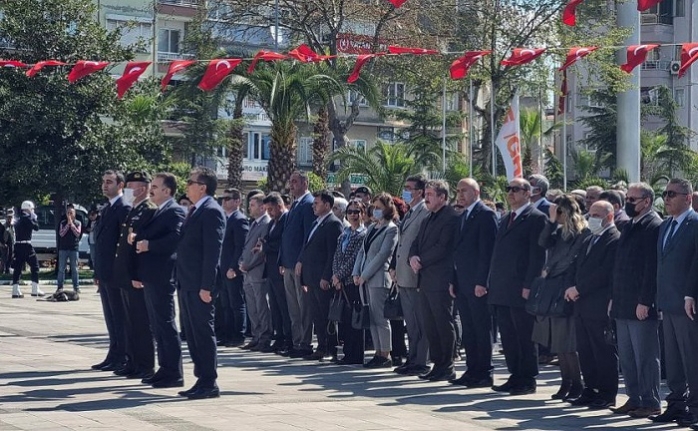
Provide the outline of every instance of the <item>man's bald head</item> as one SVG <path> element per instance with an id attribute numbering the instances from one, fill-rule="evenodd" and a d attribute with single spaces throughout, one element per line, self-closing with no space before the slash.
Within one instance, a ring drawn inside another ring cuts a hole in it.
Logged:
<path id="1" fill-rule="evenodd" d="M 613 205 L 607 201 L 596 201 L 591 207 L 589 213 L 591 217 L 595 217 L 606 218 L 609 214 L 613 215 L 614 211 Z"/>
<path id="2" fill-rule="evenodd" d="M 470 178 L 464 178 L 459 181 L 457 185 L 457 200 L 458 204 L 466 208 L 471 205 L 479 199 L 480 193 L 480 187 L 478 183 L 474 179 Z"/>

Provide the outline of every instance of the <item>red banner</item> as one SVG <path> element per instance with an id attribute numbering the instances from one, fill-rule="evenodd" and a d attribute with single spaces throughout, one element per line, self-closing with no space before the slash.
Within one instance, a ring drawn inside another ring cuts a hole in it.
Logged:
<path id="1" fill-rule="evenodd" d="M 372 50 L 374 38 L 373 36 L 363 35 L 358 35 L 350 33 L 338 33 L 336 41 L 337 52 L 347 54 L 369 54 L 373 52 Z M 386 42 L 380 39 L 378 41 L 377 53 L 387 51 L 388 47 Z"/>

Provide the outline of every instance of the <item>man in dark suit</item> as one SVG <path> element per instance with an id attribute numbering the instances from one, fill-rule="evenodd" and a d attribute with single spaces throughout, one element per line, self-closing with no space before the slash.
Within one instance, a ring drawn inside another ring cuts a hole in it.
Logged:
<path id="1" fill-rule="evenodd" d="M 531 186 L 531 196 L 530 201 L 532 206 L 537 209 L 545 215 L 548 216 L 551 202 L 547 200 L 546 195 L 549 189 L 549 181 L 545 176 L 538 174 L 533 174 L 529 176 L 528 180 Z"/>
<path id="2" fill-rule="evenodd" d="M 492 386 L 492 332 L 491 317 L 487 303 L 487 285 L 493 248 L 497 232 L 497 218 L 494 212 L 480 201 L 480 186 L 473 178 L 464 178 L 458 184 L 458 201 L 466 208 L 459 218 L 459 230 L 456 241 L 454 256 L 454 279 L 450 288 L 459 312 L 463 329 L 462 333 L 463 345 L 465 349 L 467 370 L 460 378 L 451 381 L 451 383 L 475 388 Z"/>
<path id="3" fill-rule="evenodd" d="M 501 219 L 494 247 L 488 286 L 488 304 L 494 306 L 494 310 L 501 335 L 501 340 L 507 366 L 510 376 L 504 384 L 492 387 L 496 392 L 508 392 L 512 395 L 524 395 L 536 392 L 536 377 L 538 373 L 538 361 L 536 344 L 532 341 L 534 317 L 525 311 L 525 304 L 530 292 L 530 287 L 535 277 L 540 276 L 545 259 L 545 249 L 538 244 L 540 234 L 544 227 L 547 217 L 530 204 L 531 186 L 527 180 L 518 178 L 511 181 L 507 189 L 507 198 L 511 211 Z"/>
<path id="4" fill-rule="evenodd" d="M 630 217 L 626 213 L 624 209 L 625 201 L 624 195 L 620 191 L 614 190 L 606 190 L 599 195 L 599 200 L 603 200 L 612 204 L 614 211 L 614 223 L 618 230 L 622 232 L 626 224 L 630 221 Z"/>
<path id="5" fill-rule="evenodd" d="M 691 209 L 692 186 L 689 181 L 681 179 L 671 179 L 663 194 L 666 212 L 670 217 L 663 222 L 660 228 L 657 247 L 658 260 L 657 273 L 657 303 L 663 317 L 664 350 L 666 367 L 666 380 L 670 393 L 666 398 L 668 405 L 663 414 L 649 417 L 652 421 L 662 423 L 675 421 L 681 426 L 691 426 L 698 430 L 698 417 L 698 324 L 695 305 L 698 282 L 698 215 Z"/>
<path id="6" fill-rule="evenodd" d="M 113 374 L 130 378 L 149 379 L 154 374 L 154 348 L 142 283 L 139 279 L 138 262 L 135 245 L 130 239 L 130 234 L 137 231 L 152 218 L 157 208 L 149 199 L 151 177 L 145 172 L 132 172 L 126 176 L 126 191 L 133 196 L 133 205 L 122 225 L 114 262 L 114 283 L 120 289 L 124 310 L 124 327 L 127 363 Z"/>
<path id="7" fill-rule="evenodd" d="M 419 377 L 426 380 L 438 381 L 455 379 L 454 363 L 455 333 L 453 311 L 453 299 L 450 295 L 449 288 L 453 271 L 453 249 L 458 230 L 459 217 L 449 204 L 449 191 L 447 182 L 439 180 L 427 182 L 425 193 L 425 204 L 431 214 L 423 221 L 416 239 L 412 244 L 409 255 L 410 266 L 419 276 L 420 299 L 430 353 L 434 366 L 430 372 Z"/>
<path id="8" fill-rule="evenodd" d="M 217 375 L 217 362 L 216 339 L 214 329 L 214 312 L 211 291 L 215 285 L 225 231 L 225 215 L 222 209 L 213 198 L 217 185 L 217 177 L 215 171 L 200 166 L 191 172 L 187 182 L 187 195 L 193 203 L 189 210 L 182 228 L 181 238 L 177 250 L 176 275 L 179 285 L 182 309 L 187 344 L 194 366 L 194 371 L 197 381 L 191 389 L 178 393 L 190 399 L 219 397 L 219 389 L 216 383 Z"/>
<path id="9" fill-rule="evenodd" d="M 269 285 L 269 300 L 272 313 L 272 323 L 276 338 L 271 347 L 273 351 L 282 355 L 288 355 L 293 347 L 293 340 L 291 330 L 291 325 L 285 291 L 283 277 L 278 269 L 278 257 L 287 215 L 287 211 L 281 195 L 275 191 L 264 198 L 264 204 L 271 219 L 267 233 L 263 240 L 262 250 L 266 257 L 264 275 Z"/>
<path id="10" fill-rule="evenodd" d="M 236 189 L 225 189 L 222 198 L 222 206 L 227 218 L 225 235 L 222 248 L 220 265 L 221 271 L 220 279 L 223 285 L 221 293 L 222 310 L 216 310 L 223 313 L 223 330 L 217 344 L 229 347 L 243 346 L 245 339 L 244 335 L 246 328 L 246 309 L 243 294 L 243 275 L 239 268 L 239 262 L 247 234 L 249 230 L 249 223 L 246 217 L 239 208 L 241 203 L 241 192 Z"/>
<path id="11" fill-rule="evenodd" d="M 177 184 L 176 177 L 169 173 L 159 173 L 153 179 L 150 194 L 152 201 L 157 207 L 155 214 L 148 222 L 132 234 L 135 243 L 139 263 L 138 270 L 140 283 L 143 287 L 149 321 L 157 347 L 157 354 L 159 369 L 152 377 L 143 379 L 143 383 L 150 384 L 155 388 L 182 387 L 183 380 L 181 342 L 176 325 L 173 274 L 176 257 L 176 250 L 181 234 L 180 229 L 185 217 L 185 210 L 174 201 Z"/>
<path id="12" fill-rule="evenodd" d="M 317 337 L 318 345 L 315 352 L 304 357 L 304 359 L 321 361 L 330 356 L 336 356 L 337 334 L 328 335 L 327 330 L 329 306 L 333 293 L 330 282 L 332 278 L 332 264 L 337 244 L 337 239 L 343 230 L 343 224 L 332 212 L 334 198 L 328 191 L 324 190 L 313 193 L 314 199 L 313 208 L 316 219 L 313 223 L 300 255 L 299 264 L 297 268 L 300 272 L 301 282 L 306 290 Z"/>
<path id="13" fill-rule="evenodd" d="M 307 301 L 309 297 L 304 292 L 300 280 L 300 266 L 296 271 L 302 248 L 310 232 L 315 216 L 313 210 L 313 196 L 308 190 L 308 177 L 305 173 L 297 171 L 292 174 L 289 182 L 291 194 L 294 200 L 286 219 L 279 254 L 279 271 L 283 275 L 287 302 L 292 327 L 293 341 L 293 349 L 288 356 L 296 358 L 306 356 L 312 353 L 312 318 Z"/>
<path id="14" fill-rule="evenodd" d="M 565 300 L 574 302 L 574 307 L 576 338 L 580 366 L 584 380 L 584 389 L 580 397 L 569 401 L 576 406 L 587 406 L 592 409 L 604 409 L 614 405 L 618 389 L 618 361 L 614 346 L 605 343 L 604 330 L 607 326 L 609 301 L 612 294 L 611 286 L 616 252 L 620 234 L 613 222 L 613 207 L 609 202 L 598 200 L 589 210 L 589 228 L 592 235 L 585 239 L 582 246 L 582 251 L 577 257 L 565 281 L 568 288 L 565 293 Z"/>
<path id="15" fill-rule="evenodd" d="M 632 219 L 621 232 L 613 272 L 612 294 L 610 317 L 615 319 L 617 335 L 618 353 L 628 399 L 624 405 L 610 410 L 618 414 L 628 414 L 633 417 L 646 417 L 660 413 L 660 344 L 658 334 L 658 314 L 656 308 L 657 278 L 657 241 L 661 219 L 652 208 L 655 196 L 652 187 L 645 183 L 629 184 L 626 200 L 625 211 Z"/>
<path id="16" fill-rule="evenodd" d="M 95 240 L 94 279 L 98 287 L 109 338 L 109 350 L 104 361 L 92 366 L 92 369 L 107 371 L 114 371 L 121 368 L 126 360 L 126 348 L 124 340 L 124 312 L 120 292 L 117 286 L 113 285 L 114 263 L 121 225 L 132 207 L 124 203 L 122 198 L 125 179 L 122 173 L 108 169 L 102 177 L 102 193 L 109 200 L 107 205 L 103 207 L 97 224 L 95 228 Z"/>

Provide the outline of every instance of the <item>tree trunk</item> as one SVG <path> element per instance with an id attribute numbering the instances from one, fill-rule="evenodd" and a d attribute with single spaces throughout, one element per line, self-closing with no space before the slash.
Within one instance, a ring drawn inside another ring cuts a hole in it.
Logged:
<path id="1" fill-rule="evenodd" d="M 228 187 L 233 188 L 242 189 L 243 157 L 243 149 L 245 144 L 243 141 L 244 136 L 243 132 L 244 122 L 241 120 L 243 115 L 241 103 L 236 103 L 233 115 L 233 120 L 228 131 Z"/>
<path id="2" fill-rule="evenodd" d="M 322 106 L 318 112 L 318 118 L 314 127 L 313 154 L 312 153 L 313 165 L 313 172 L 317 175 L 324 181 L 326 181 L 327 175 L 327 160 L 329 152 L 329 144 L 330 134 L 328 113 L 326 107 Z"/>
<path id="3" fill-rule="evenodd" d="M 289 179 L 292 173 L 295 169 L 296 153 L 296 134 L 297 130 L 293 121 L 286 124 L 273 124 L 271 131 L 270 158 L 268 172 L 267 187 L 269 191 L 287 192 Z"/>

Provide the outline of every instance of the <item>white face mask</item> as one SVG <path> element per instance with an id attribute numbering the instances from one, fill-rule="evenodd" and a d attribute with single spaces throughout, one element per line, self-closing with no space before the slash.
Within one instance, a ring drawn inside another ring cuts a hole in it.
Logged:
<path id="1" fill-rule="evenodd" d="M 602 232 L 604 228 L 603 223 L 603 219 L 601 218 L 594 217 L 590 217 L 588 221 L 589 228 L 592 234 L 597 235 Z"/>
<path id="2" fill-rule="evenodd" d="M 128 188 L 124 188 L 123 191 L 123 195 L 122 200 L 124 204 L 128 205 L 132 205 L 134 200 L 134 194 L 133 189 Z"/>

